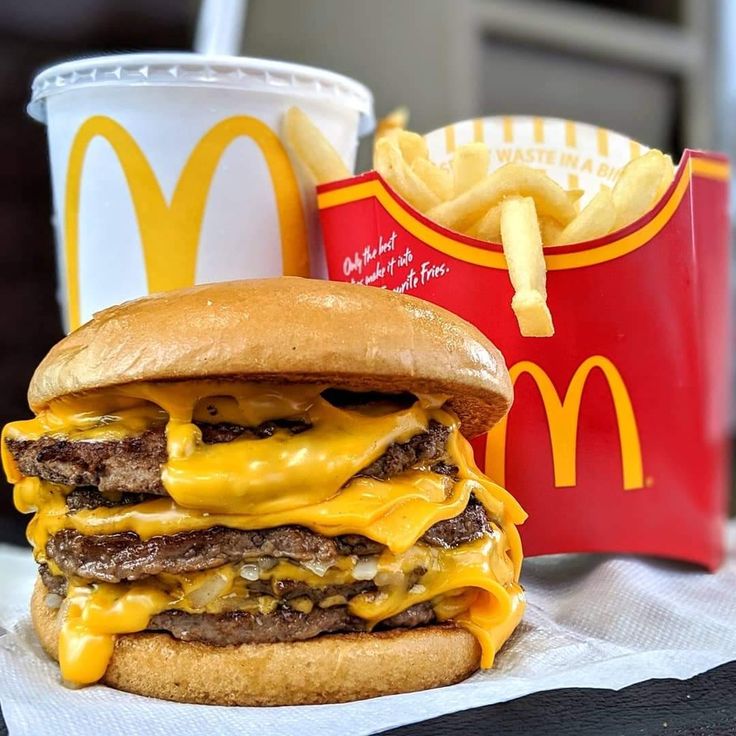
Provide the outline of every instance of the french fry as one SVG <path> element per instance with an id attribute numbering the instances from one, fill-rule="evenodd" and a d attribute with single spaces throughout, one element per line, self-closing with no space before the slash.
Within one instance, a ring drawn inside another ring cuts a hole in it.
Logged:
<path id="1" fill-rule="evenodd" d="M 576 213 L 580 213 L 580 200 L 586 192 L 582 189 L 571 189 L 566 192 L 569 200 L 573 206 Z"/>
<path id="2" fill-rule="evenodd" d="M 559 236 L 563 229 L 561 225 L 554 219 L 546 216 L 541 216 L 539 219 L 539 226 L 543 245 L 547 246 L 553 244 Z"/>
<path id="3" fill-rule="evenodd" d="M 394 190 L 410 204 L 421 212 L 426 212 L 440 204 L 440 199 L 409 166 L 403 158 L 398 144 L 393 136 L 385 136 L 376 142 L 374 157 L 374 167 Z"/>
<path id="4" fill-rule="evenodd" d="M 395 109 L 377 122 L 374 137 L 376 141 L 385 135 L 390 131 L 398 129 L 405 129 L 409 121 L 409 111 L 407 107 L 402 106 Z"/>
<path id="5" fill-rule="evenodd" d="M 675 173 L 675 168 L 671 156 L 665 155 L 665 160 L 663 168 L 663 175 L 660 181 L 657 192 L 655 196 L 655 203 L 659 201 L 671 184 L 674 179 Z"/>
<path id="6" fill-rule="evenodd" d="M 454 177 L 454 196 L 459 196 L 482 180 L 488 172 L 490 157 L 490 151 L 484 143 L 475 142 L 459 146 L 455 152 L 452 162 L 452 166 Z"/>
<path id="7" fill-rule="evenodd" d="M 441 225 L 464 233 L 487 211 L 507 197 L 520 196 L 533 198 L 538 212 L 542 215 L 550 216 L 565 227 L 576 215 L 575 207 L 570 201 L 565 190 L 543 173 L 522 165 L 510 163 L 496 170 L 461 195 L 439 205 L 427 212 L 428 217 Z"/>
<path id="8" fill-rule="evenodd" d="M 494 206 L 469 229 L 467 234 L 471 236 L 488 242 L 501 243 L 501 231 L 500 227 L 501 211 L 501 204 Z"/>
<path id="9" fill-rule="evenodd" d="M 283 122 L 283 134 L 286 144 L 295 154 L 316 184 L 320 184 L 350 177 L 351 173 L 337 152 L 326 138 L 303 111 L 296 107 L 291 107 L 285 114 Z"/>
<path id="10" fill-rule="evenodd" d="M 426 141 L 423 136 L 413 132 L 402 130 L 397 130 L 387 135 L 395 137 L 404 160 L 410 165 L 417 159 L 428 159 L 429 154 Z"/>
<path id="11" fill-rule="evenodd" d="M 556 245 L 562 245 L 572 243 L 582 242 L 606 235 L 614 229 L 617 215 L 611 191 L 608 187 L 602 186 L 600 190 L 573 221 L 568 224 L 551 244 Z"/>
<path id="12" fill-rule="evenodd" d="M 659 151 L 652 149 L 645 154 L 632 160 L 624 167 L 619 178 L 614 187 L 612 195 L 616 211 L 615 229 L 619 229 L 628 225 L 649 211 L 656 200 L 658 192 L 663 191 L 662 184 L 669 175 L 671 160 Z"/>
<path id="13" fill-rule="evenodd" d="M 534 200 L 530 197 L 517 198 L 513 197 L 503 201 L 501 205 L 501 237 L 511 282 L 515 292 L 512 302 L 512 308 L 516 316 L 522 336 L 537 337 L 546 337 L 555 334 L 551 315 L 546 303 L 546 267 Z"/>
<path id="14" fill-rule="evenodd" d="M 433 163 L 426 158 L 416 158 L 411 165 L 412 170 L 441 201 L 445 201 L 452 196 L 453 189 L 452 174 L 450 170 L 446 168 Z"/>

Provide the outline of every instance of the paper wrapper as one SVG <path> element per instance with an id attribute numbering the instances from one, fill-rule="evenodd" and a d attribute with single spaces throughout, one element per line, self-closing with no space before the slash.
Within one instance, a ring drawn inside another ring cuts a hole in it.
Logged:
<path id="1" fill-rule="evenodd" d="M 0 638 L 0 704 L 12 736 L 58 736 L 61 732 L 82 736 L 127 736 L 133 732 L 158 736 L 180 736 L 183 728 L 188 732 L 217 733 L 342 736 L 346 731 L 359 736 L 465 709 L 501 702 L 539 691 L 571 687 L 621 688 L 645 679 L 671 677 L 683 679 L 736 658 L 736 521 L 729 526 L 729 557 L 718 574 L 709 574 L 679 563 L 628 558 L 567 556 L 526 561 L 522 579 L 530 601 L 522 625 L 497 657 L 495 669 L 476 674 L 464 683 L 441 689 L 339 705 L 271 708 L 233 708 L 173 704 L 123 693 L 99 686 L 70 691 L 59 684 L 58 667 L 45 657 L 35 639 L 26 611 L 35 573 L 30 553 L 7 549 L 0 550 L 0 584 L 6 593 L 0 600 L 0 625 L 12 632 Z"/>
<path id="2" fill-rule="evenodd" d="M 516 399 L 508 420 L 474 443 L 478 464 L 519 499 L 530 515 L 521 532 L 526 555 L 584 551 L 641 553 L 686 559 L 715 569 L 722 557 L 728 458 L 729 354 L 729 270 L 728 163 L 722 156 L 687 150 L 681 159 L 674 182 L 653 210 L 631 225 L 596 241 L 546 249 L 548 302 L 557 332 L 549 339 L 522 338 L 510 304 L 513 293 L 501 247 L 469 238 L 436 225 L 404 202 L 375 172 L 320 187 L 318 197 L 330 278 L 399 290 L 435 302 L 475 324 L 503 350 L 515 384 Z M 585 187 L 590 197 L 600 184 L 612 185 L 626 161 L 647 149 L 613 132 L 563 120 L 535 118 L 490 118 L 456 124 L 426 136 L 435 161 L 446 162 L 458 144 L 484 140 L 491 148 L 491 169 L 515 160 L 542 169 L 567 188 Z"/>

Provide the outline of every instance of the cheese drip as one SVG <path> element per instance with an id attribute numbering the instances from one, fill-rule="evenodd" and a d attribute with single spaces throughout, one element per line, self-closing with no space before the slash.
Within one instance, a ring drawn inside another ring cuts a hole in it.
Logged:
<path id="1" fill-rule="evenodd" d="M 503 532 L 503 557 L 512 573 L 504 578 L 497 554 L 464 546 L 449 550 L 435 550 L 427 565 L 427 585 L 412 592 L 397 586 L 371 603 L 364 597 L 351 602 L 354 614 L 374 624 L 424 600 L 431 600 L 439 620 L 452 619 L 472 632 L 482 644 L 482 667 L 491 666 L 495 652 L 518 623 L 523 610 L 523 594 L 518 584 L 522 553 L 517 526 L 527 517 L 515 499 L 477 470 L 469 443 L 460 435 L 457 417 L 442 408 L 444 396 L 422 396 L 408 409 L 384 404 L 358 409 L 335 408 L 321 396 L 326 386 L 284 386 L 216 381 L 137 384 L 108 391 L 57 400 L 34 419 L 5 426 L 1 451 L 7 476 L 16 484 L 14 499 L 19 511 L 36 512 L 27 532 L 38 561 L 44 561 L 47 538 L 62 529 L 74 529 L 87 536 L 132 531 L 144 539 L 220 525 L 240 529 L 257 529 L 296 524 L 329 536 L 358 533 L 387 546 L 382 565 L 398 564 L 396 555 L 429 554 L 417 541 L 435 523 L 459 515 L 473 493 Z M 166 430 L 169 460 L 162 469 L 162 481 L 170 496 L 129 506 L 68 512 L 65 499 L 70 489 L 34 478 L 23 478 L 6 447 L 4 439 L 36 439 L 47 436 L 83 441 L 122 439 L 156 427 Z M 115 635 L 142 631 L 156 612 L 187 605 L 180 592 L 176 598 L 161 588 L 140 583 L 129 585 L 71 585 L 64 608 L 60 654 L 63 676 L 73 682 L 90 682 L 102 677 L 113 650 Z M 382 455 L 392 443 L 403 442 L 427 428 L 432 419 L 449 427 L 448 460 L 458 467 L 457 482 L 427 467 L 417 467 L 385 481 L 353 476 Z M 268 439 L 241 438 L 218 445 L 205 445 L 196 422 L 226 422 L 250 427 L 278 418 L 308 422 L 312 428 L 297 435 L 281 429 Z"/>
<path id="2" fill-rule="evenodd" d="M 389 547 L 394 552 L 406 551 L 435 523 L 458 515 L 466 506 L 471 492 L 482 493 L 483 487 L 474 480 L 454 482 L 450 478 L 427 471 L 409 471 L 388 481 L 365 478 L 357 479 L 330 500 L 285 511 L 273 512 L 255 510 L 252 515 L 215 513 L 183 508 L 170 499 L 161 498 L 134 505 L 68 512 L 65 501 L 67 489 L 32 478 L 25 479 L 16 485 L 14 496 L 16 507 L 23 512 L 38 511 L 28 528 L 27 535 L 38 557 L 42 559 L 48 537 L 63 529 L 73 529 L 87 536 L 134 532 L 144 539 L 219 526 L 240 529 L 263 529 L 286 525 L 301 525 L 328 536 L 343 534 L 361 534 Z M 502 511 L 502 506 L 494 501 L 493 510 Z"/>
<path id="3" fill-rule="evenodd" d="M 60 400 L 35 420 L 7 425 L 6 438 L 35 439 L 44 435 L 61 435 L 77 441 L 120 438 L 161 422 L 161 411 L 165 412 L 168 459 L 162 470 L 162 484 L 179 506 L 211 512 L 252 514 L 282 511 L 323 502 L 336 495 L 351 477 L 382 455 L 391 444 L 405 441 L 425 430 L 441 405 L 441 397 L 426 397 L 404 410 L 378 405 L 361 411 L 337 408 L 320 395 L 325 386 L 271 387 L 263 394 L 252 384 L 224 384 L 217 381 L 167 385 L 150 384 L 119 389 L 108 398 L 107 414 L 94 416 L 84 401 Z M 253 427 L 265 421 L 284 418 L 304 420 L 313 426 L 308 431 L 296 434 L 278 430 L 270 438 L 258 439 L 246 434 L 227 443 L 204 444 L 200 429 L 193 423 L 204 407 L 210 421 L 228 421 Z M 10 458 L 6 458 L 12 480 L 19 480 Z M 130 405 L 136 399 L 143 403 Z"/>
<path id="4" fill-rule="evenodd" d="M 490 667 L 497 650 L 517 624 L 523 610 L 523 592 L 515 581 L 503 533 L 496 527 L 493 532 L 476 541 L 451 549 L 441 549 L 419 544 L 400 556 L 385 551 L 377 562 L 378 580 L 382 575 L 385 581 L 376 592 L 359 593 L 347 602 L 349 613 L 366 621 L 368 630 L 387 618 L 419 603 L 430 601 L 439 620 L 453 617 L 479 637 L 482 650 L 482 666 Z M 248 597 L 247 584 L 240 576 L 238 566 L 228 565 L 206 572 L 180 576 L 166 575 L 147 581 L 119 584 L 71 584 L 63 609 L 59 651 L 63 679 L 80 684 L 92 683 L 103 677 L 113 653 L 116 635 L 145 631 L 151 618 L 162 611 L 174 609 L 195 613 L 231 611 L 228 601 L 234 596 Z M 355 563 L 348 558 L 347 564 L 339 564 L 322 577 L 292 562 L 283 561 L 260 575 L 263 580 L 279 579 L 300 580 L 314 587 L 352 582 L 351 568 Z M 408 588 L 407 575 L 419 566 L 427 570 L 417 583 Z M 216 598 L 203 603 L 196 595 L 206 587 L 219 591 Z M 271 612 L 275 606 L 264 607 L 262 595 L 253 602 L 256 611 Z"/>
<path id="5" fill-rule="evenodd" d="M 45 547 L 49 537 L 62 529 L 73 529 L 87 536 L 134 532 L 144 539 L 219 526 L 240 529 L 262 529 L 293 524 L 304 526 L 324 535 L 360 534 L 387 546 L 393 553 L 407 551 L 435 523 L 457 516 L 463 511 L 472 492 L 483 505 L 491 518 L 505 520 L 504 527 L 512 545 L 518 573 L 522 557 L 520 540 L 514 525 L 524 520 L 524 513 L 509 494 L 473 469 L 472 447 L 455 429 L 448 440 L 448 454 L 459 469 L 460 481 L 428 471 L 408 471 L 387 481 L 364 478 L 357 478 L 329 501 L 282 512 L 269 512 L 256 508 L 253 515 L 211 513 L 204 511 L 185 509 L 166 497 L 133 505 L 68 512 L 65 501 L 68 488 L 31 478 L 24 479 L 14 487 L 15 506 L 24 513 L 37 511 L 26 533 L 38 560 L 43 561 Z"/>

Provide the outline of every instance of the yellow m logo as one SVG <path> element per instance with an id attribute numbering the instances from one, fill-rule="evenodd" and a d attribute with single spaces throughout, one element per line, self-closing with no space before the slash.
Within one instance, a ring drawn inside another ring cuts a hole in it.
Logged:
<path id="1" fill-rule="evenodd" d="M 607 380 L 614 405 L 619 433 L 624 490 L 642 488 L 644 484 L 641 449 L 636 419 L 628 392 L 620 373 L 611 361 L 603 356 L 595 355 L 585 360 L 575 372 L 562 402 L 558 393 L 545 371 L 533 362 L 523 360 L 511 367 L 510 372 L 514 385 L 521 374 L 527 373 L 533 378 L 539 390 L 547 416 L 552 451 L 555 487 L 572 487 L 576 485 L 576 466 L 578 421 L 584 387 L 591 371 L 595 368 L 601 370 Z M 507 427 L 506 417 L 488 434 L 486 454 L 486 472 L 502 485 L 505 481 L 505 458 Z"/>
<path id="2" fill-rule="evenodd" d="M 91 142 L 98 137 L 105 139 L 115 152 L 128 185 L 139 228 L 149 292 L 164 291 L 194 284 L 200 233 L 210 186 L 217 166 L 225 150 L 237 137 L 248 137 L 257 144 L 267 164 L 274 189 L 281 236 L 283 274 L 309 276 L 307 234 L 298 184 L 287 155 L 277 135 L 263 121 L 247 116 L 235 116 L 223 120 L 210 129 L 199 141 L 192 151 L 182 170 L 170 203 L 166 201 L 154 171 L 135 140 L 124 127 L 109 117 L 93 116 L 81 125 L 72 143 L 67 170 L 63 228 L 66 253 L 66 269 L 70 325 L 73 330 L 80 322 L 79 261 L 79 216 L 81 181 L 86 153 Z"/>

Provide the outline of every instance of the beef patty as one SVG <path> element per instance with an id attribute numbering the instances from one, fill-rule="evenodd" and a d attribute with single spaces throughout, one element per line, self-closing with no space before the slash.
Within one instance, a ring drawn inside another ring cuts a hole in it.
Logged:
<path id="1" fill-rule="evenodd" d="M 161 466 L 168 460 L 164 426 L 145 431 L 142 435 L 111 441 L 69 440 L 45 436 L 36 440 L 7 439 L 5 443 L 23 475 L 71 486 L 94 486 L 103 492 L 166 495 L 161 479 Z M 416 435 L 406 442 L 391 444 L 383 455 L 357 474 L 385 480 L 420 463 L 437 462 L 439 472 L 453 474 L 457 470 L 443 461 L 449 428 L 435 421 L 431 421 L 427 431 Z M 309 430 L 309 426 L 303 422 L 281 420 L 264 423 L 253 429 L 231 424 L 199 424 L 204 442 L 210 444 L 228 442 L 245 435 L 255 438 L 271 437 L 276 430 L 298 433 Z"/>
<path id="2" fill-rule="evenodd" d="M 373 591 L 377 589 L 373 581 L 355 581 L 339 585 L 333 584 L 320 587 L 314 587 L 303 581 L 283 579 L 263 579 L 247 582 L 247 588 L 250 595 L 259 596 L 263 595 L 272 597 L 281 601 L 289 601 L 295 598 L 308 598 L 314 605 L 327 598 L 338 596 L 349 599 L 361 593 Z M 39 564 L 39 576 L 49 592 L 63 597 L 67 595 L 68 584 L 67 579 L 62 575 L 54 575 L 47 564 Z M 411 587 L 427 570 L 423 568 L 418 568 L 408 576 L 407 586 Z"/>
<path id="3" fill-rule="evenodd" d="M 303 527 L 285 526 L 261 530 L 240 530 L 221 527 L 142 539 L 132 531 L 108 535 L 85 536 L 73 529 L 65 529 L 51 536 L 46 547 L 46 554 L 65 575 L 75 575 L 86 579 L 113 583 L 165 573 L 178 574 L 209 569 L 225 564 L 263 557 L 283 558 L 299 562 L 316 562 L 330 565 L 339 555 L 374 555 L 383 552 L 383 546 L 361 535 L 324 536 Z M 439 522 L 430 528 L 420 540 L 426 544 L 446 548 L 473 541 L 491 529 L 484 507 L 472 498 L 465 510 L 455 518 Z"/>
<path id="4" fill-rule="evenodd" d="M 328 608 L 314 608 L 310 613 L 304 613 L 285 607 L 279 607 L 271 614 L 260 614 L 238 611 L 221 614 L 191 614 L 177 610 L 167 611 L 152 617 L 148 629 L 166 631 L 176 638 L 186 641 L 196 641 L 219 646 L 252 643 L 268 643 L 304 640 L 328 633 L 366 632 L 368 628 L 367 622 L 350 614 L 346 606 L 336 606 Z M 436 619 L 430 603 L 420 603 L 380 623 L 377 629 L 409 628 L 428 624 Z"/>
<path id="5" fill-rule="evenodd" d="M 304 584 L 293 581 L 279 581 L 288 588 L 288 595 L 281 596 L 281 602 L 269 613 L 238 611 L 214 614 L 206 613 L 198 614 L 175 610 L 166 611 L 153 617 L 146 630 L 170 632 L 177 639 L 202 642 L 217 646 L 236 645 L 248 643 L 270 643 L 303 640 L 330 633 L 366 632 L 368 628 L 366 621 L 350 614 L 347 605 L 337 605 L 324 608 L 319 607 L 318 602 L 336 595 L 349 599 L 363 592 L 376 590 L 371 581 L 361 581 L 341 586 L 329 586 L 319 589 L 309 589 Z M 431 605 L 426 602 L 414 606 L 380 623 L 376 629 L 410 628 L 431 623 L 436 619 Z M 52 575 L 46 565 L 40 567 L 41 578 L 48 592 L 62 597 L 66 595 L 66 579 Z M 308 596 L 315 605 L 309 612 L 298 611 L 287 603 L 298 594 Z M 248 584 L 252 592 L 265 594 L 274 593 L 274 586 L 265 580 Z"/>

